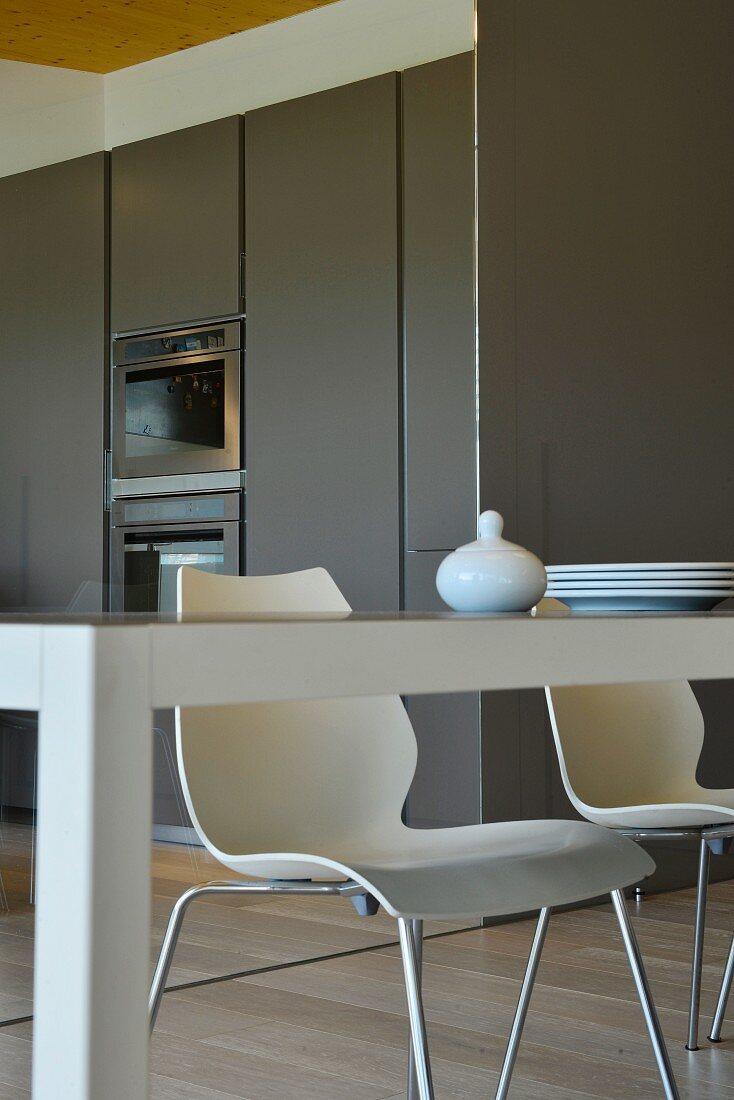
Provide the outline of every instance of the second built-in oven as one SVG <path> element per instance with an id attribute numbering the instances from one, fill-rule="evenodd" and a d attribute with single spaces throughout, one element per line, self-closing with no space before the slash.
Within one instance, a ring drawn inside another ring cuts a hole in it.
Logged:
<path id="1" fill-rule="evenodd" d="M 121 496 L 128 480 L 241 470 L 241 324 L 235 321 L 187 329 L 115 339 L 113 347 L 112 474 Z"/>
<path id="2" fill-rule="evenodd" d="M 148 614 L 177 612 L 177 571 L 183 565 L 218 574 L 238 575 L 244 572 L 244 493 L 230 492 L 183 494 L 158 497 L 134 497 L 115 500 L 112 505 L 110 580 L 110 610 Z M 175 716 L 173 710 L 155 710 L 154 715 L 154 771 L 153 834 L 156 839 L 171 841 L 193 841 L 195 837 L 186 811 L 175 760 Z M 209 674 L 206 653 L 200 653 L 200 674 L 205 677 Z"/>
<path id="3" fill-rule="evenodd" d="M 244 497 L 241 491 L 114 500 L 112 507 L 110 590 L 110 608 L 114 611 L 157 613 L 175 612 L 177 575 L 180 566 L 187 565 L 210 572 L 236 576 L 244 571 Z"/>

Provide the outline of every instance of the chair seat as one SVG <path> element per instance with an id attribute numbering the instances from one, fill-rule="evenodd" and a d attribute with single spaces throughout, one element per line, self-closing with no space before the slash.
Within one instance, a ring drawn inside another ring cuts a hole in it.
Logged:
<path id="1" fill-rule="evenodd" d="M 508 915 L 579 902 L 638 882 L 654 872 L 654 862 L 636 843 L 588 822 L 544 820 L 513 822 L 427 830 L 411 829 L 401 825 L 389 838 L 373 837 L 353 843 L 330 844 L 330 858 L 305 854 L 249 856 L 221 856 L 223 863 L 245 876 L 271 871 L 274 863 L 283 860 L 284 878 L 289 877 L 288 864 L 297 865 L 302 875 L 304 863 L 309 865 L 315 879 L 342 874 L 363 884 L 391 915 L 424 919 L 450 919 Z"/>
<path id="2" fill-rule="evenodd" d="M 661 797 L 651 804 L 631 805 L 616 807 L 579 807 L 580 811 L 590 821 L 613 828 L 654 829 L 697 828 L 731 823 L 734 828 L 734 789 L 710 789 L 691 784 L 686 789 L 661 792 Z"/>

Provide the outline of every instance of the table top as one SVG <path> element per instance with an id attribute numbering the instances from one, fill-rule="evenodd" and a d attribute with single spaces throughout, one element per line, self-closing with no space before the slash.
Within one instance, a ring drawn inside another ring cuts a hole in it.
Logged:
<path id="1" fill-rule="evenodd" d="M 705 612 L 695 611 L 574 611 L 570 609 L 544 611 L 541 617 L 528 612 L 517 613 L 499 612 L 492 613 L 460 612 L 399 612 L 257 613 L 230 612 L 224 613 L 141 613 L 121 612 L 79 613 L 50 610 L 0 610 L 0 627 L 13 625 L 119 627 L 124 626 L 152 626 L 201 623 L 314 622 L 387 623 L 416 622 L 519 622 L 614 620 L 704 620 L 734 618 L 734 607 Z"/>
<path id="2" fill-rule="evenodd" d="M 143 688 L 153 707 L 216 705 L 296 699 L 514 689 L 579 684 L 734 678 L 734 611 L 704 613 L 552 613 L 534 618 L 531 614 L 347 614 L 343 616 L 131 615 L 12 614 L 0 617 L 0 708 L 36 710 L 42 703 L 45 661 L 60 659 L 75 639 L 85 638 L 88 669 L 116 666 L 144 653 L 147 685 Z M 76 676 L 76 665 L 69 661 L 67 676 Z"/>

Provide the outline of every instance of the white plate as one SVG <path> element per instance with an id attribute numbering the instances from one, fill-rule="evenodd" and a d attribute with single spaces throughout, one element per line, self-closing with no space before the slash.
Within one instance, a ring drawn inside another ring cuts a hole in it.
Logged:
<path id="1" fill-rule="evenodd" d="M 649 590 L 637 589 L 616 591 L 612 593 L 594 592 L 584 592 L 570 589 L 566 590 L 554 590 L 548 593 L 574 610 L 661 611 L 700 611 L 709 610 L 730 597 L 718 591 L 694 590 L 685 592 L 681 590 Z"/>
<path id="2" fill-rule="evenodd" d="M 674 570 L 666 571 L 662 570 L 652 571 L 643 570 L 589 571 L 581 571 L 576 573 L 566 572 L 556 567 L 547 567 L 548 577 L 555 580 L 570 581 L 583 581 L 588 582 L 600 580 L 672 580 L 725 580 L 734 582 L 734 571 L 720 570 Z"/>
<path id="3" fill-rule="evenodd" d="M 697 570 L 708 572 L 714 570 L 734 572 L 734 562 L 654 562 L 652 563 L 603 563 L 551 565 L 546 567 L 549 573 L 595 573 L 600 571 L 625 572 L 652 571 L 661 571 L 668 572 L 672 570 L 686 571 Z"/>
<path id="4" fill-rule="evenodd" d="M 549 578 L 548 591 L 554 590 L 560 587 L 583 590 L 624 589 L 640 588 L 654 590 L 706 589 L 726 591 L 730 590 L 734 591 L 734 579 L 726 580 L 704 580 L 700 579 L 686 580 L 667 580 L 642 579 L 638 576 L 625 578 L 617 580 L 605 579 L 590 579 L 587 574 L 583 580 L 569 577 Z"/>

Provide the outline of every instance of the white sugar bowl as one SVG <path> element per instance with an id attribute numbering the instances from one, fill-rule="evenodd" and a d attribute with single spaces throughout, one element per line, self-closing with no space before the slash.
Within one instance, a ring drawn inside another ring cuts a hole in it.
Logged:
<path id="1" fill-rule="evenodd" d="M 460 547 L 442 561 L 437 572 L 436 583 L 440 596 L 453 610 L 467 612 L 517 612 L 530 610 L 545 594 L 547 583 L 545 567 L 533 553 L 502 538 L 503 517 L 495 511 L 484 511 L 479 518 L 479 539 Z"/>

